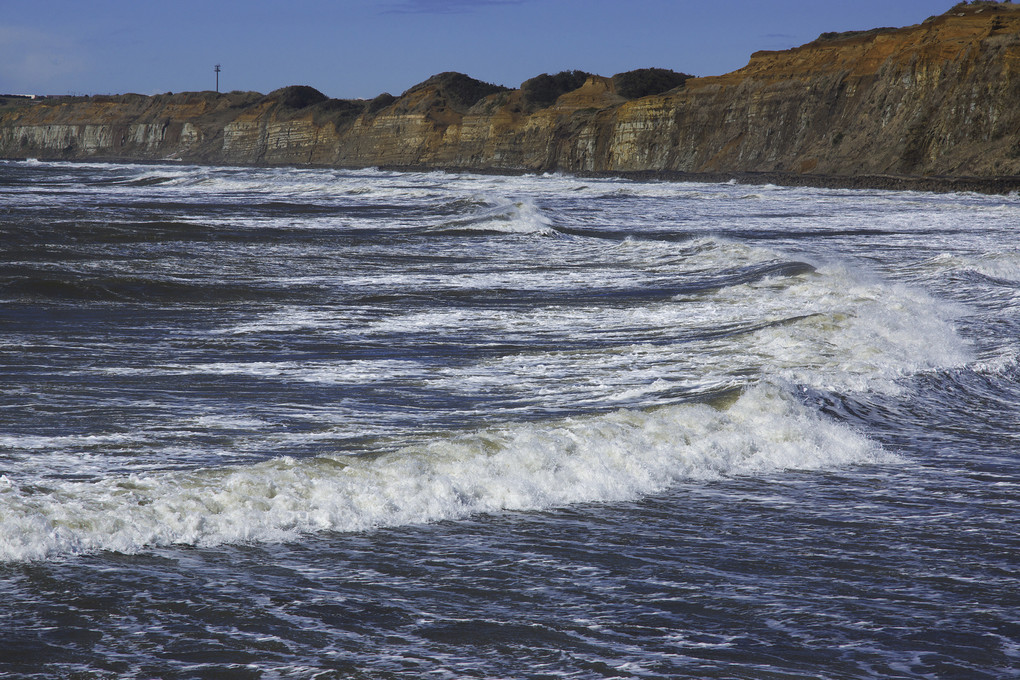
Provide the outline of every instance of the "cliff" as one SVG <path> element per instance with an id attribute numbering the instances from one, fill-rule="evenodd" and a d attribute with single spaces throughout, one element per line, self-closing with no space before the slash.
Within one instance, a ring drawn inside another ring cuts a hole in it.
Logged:
<path id="1" fill-rule="evenodd" d="M 384 94 L 372 101 L 332 100 L 310 87 L 290 87 L 271 93 L 194 93 L 46 99 L 16 107 L 0 108 L 0 156 L 9 158 L 174 160 L 223 164 L 306 164 L 350 167 L 389 166 L 593 173 L 674 172 L 714 174 L 770 173 L 810 184 L 811 178 L 871 176 L 1009 178 L 1020 176 L 1020 4 L 980 2 L 959 5 L 916 26 L 824 35 L 800 48 L 754 53 L 746 67 L 722 76 L 695 78 L 655 69 L 604 77 L 578 72 L 539 76 L 513 91 L 453 73 L 440 74 L 396 97 Z M 1020 185 L 1011 179 L 998 183 L 1009 190 Z"/>

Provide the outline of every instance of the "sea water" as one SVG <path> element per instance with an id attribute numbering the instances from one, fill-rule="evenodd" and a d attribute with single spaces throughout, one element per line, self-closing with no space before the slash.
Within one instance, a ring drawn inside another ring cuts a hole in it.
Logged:
<path id="1" fill-rule="evenodd" d="M 840 190 L 540 176 L 48 163 L 0 162 L 0 676 L 16 678 L 465 678 L 999 678 L 1020 676 L 1020 237 L 1020 200 L 1015 196 Z"/>

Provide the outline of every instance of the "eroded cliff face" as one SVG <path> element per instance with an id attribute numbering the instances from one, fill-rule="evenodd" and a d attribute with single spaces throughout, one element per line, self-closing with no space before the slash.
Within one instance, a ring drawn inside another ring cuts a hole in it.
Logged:
<path id="1" fill-rule="evenodd" d="M 256 93 L 191 93 L 145 97 L 136 95 L 46 100 L 0 114 L 0 155 L 7 157 L 164 160 L 234 164 L 302 164 L 348 166 L 423 166 L 478 169 L 593 172 L 670 171 L 711 173 L 772 172 L 844 176 L 885 174 L 992 177 L 1020 175 L 1020 4 L 965 4 L 913 27 L 827 35 L 799 48 L 753 54 L 747 67 L 723 76 L 690 79 L 670 91 L 630 100 L 620 94 L 620 79 L 591 76 L 550 104 L 536 105 L 527 88 L 512 91 L 478 82 L 459 74 L 440 74 L 396 98 L 382 97 L 372 102 L 329 100 L 309 87 L 288 88 L 263 96 Z"/>
<path id="2" fill-rule="evenodd" d="M 741 165 L 760 170 L 846 174 L 868 173 L 1010 175 L 1020 172 L 1020 79 L 1020 5 L 1010 4 L 964 6 L 914 27 L 825 37 L 795 50 L 754 54 L 748 66 L 730 75 L 699 80 L 682 105 L 697 102 L 726 116 L 724 125 L 680 132 L 679 147 L 690 147 L 700 137 L 700 148 L 685 162 L 705 170 Z"/>

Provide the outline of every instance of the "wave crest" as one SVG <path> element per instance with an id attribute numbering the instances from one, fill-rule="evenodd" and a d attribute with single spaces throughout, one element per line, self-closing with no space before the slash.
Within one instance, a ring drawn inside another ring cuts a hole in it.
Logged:
<path id="1" fill-rule="evenodd" d="M 460 518 L 477 513 L 545 509 L 580 502 L 613 502 L 661 491 L 681 481 L 769 473 L 790 469 L 811 470 L 894 459 L 868 439 L 806 407 L 780 386 L 762 385 L 746 390 L 729 405 L 685 404 L 536 423 L 514 424 L 435 439 L 373 458 L 323 457 L 301 460 L 284 457 L 250 466 L 115 477 L 93 482 L 60 482 L 46 488 L 22 488 L 6 477 L 0 477 L 0 560 L 19 561 L 105 550 L 137 552 L 152 546 L 179 544 L 207 545 L 251 541 L 281 541 L 312 531 L 355 531 Z"/>

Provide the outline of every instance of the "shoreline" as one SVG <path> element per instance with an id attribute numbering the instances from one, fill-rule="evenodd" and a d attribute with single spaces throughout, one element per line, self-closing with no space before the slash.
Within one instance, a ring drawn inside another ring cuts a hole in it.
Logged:
<path id="1" fill-rule="evenodd" d="M 372 166 L 384 170 L 413 172 L 436 171 L 514 176 L 547 172 L 559 172 L 581 178 L 620 178 L 644 181 L 655 180 L 674 182 L 723 183 L 734 181 L 739 184 L 836 189 L 907 191 L 938 193 L 972 192 L 993 195 L 1006 195 L 1020 192 L 1020 176 L 972 177 L 877 175 L 833 175 L 789 173 L 770 171 L 694 172 L 659 170 L 579 172 L 555 170 L 544 171 L 489 168 L 473 168 L 422 166 Z"/>
<path id="2" fill-rule="evenodd" d="M 23 162 L 34 159 L 43 162 L 96 163 L 116 163 L 159 166 L 190 165 L 206 167 L 274 168 L 357 170 L 369 168 L 398 172 L 444 172 L 452 174 L 472 174 L 514 176 L 560 173 L 581 178 L 615 178 L 649 181 L 712 183 L 724 184 L 730 182 L 758 186 L 771 184 L 776 186 L 863 190 L 912 191 L 935 193 L 953 193 L 968 192 L 992 195 L 1006 195 L 1020 192 L 1020 176 L 998 176 L 990 177 L 956 176 L 862 175 L 834 175 L 791 173 L 772 171 L 739 171 L 693 172 L 661 170 L 577 172 L 558 169 L 543 170 L 512 168 L 415 165 L 389 165 L 347 166 L 315 164 L 234 164 L 208 163 L 180 160 L 141 159 L 124 157 L 62 158 L 0 157 L 0 161 Z"/>

